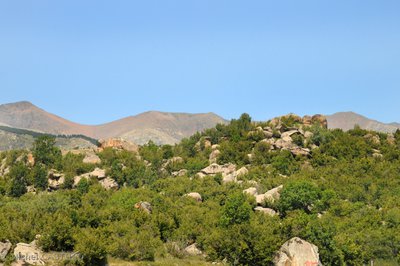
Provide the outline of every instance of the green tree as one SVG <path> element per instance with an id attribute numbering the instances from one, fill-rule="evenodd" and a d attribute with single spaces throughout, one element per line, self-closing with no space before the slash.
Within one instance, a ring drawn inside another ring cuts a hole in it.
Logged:
<path id="1" fill-rule="evenodd" d="M 102 235 L 101 231 L 99 229 L 87 228 L 82 228 L 78 233 L 74 235 L 74 241 L 76 242 L 75 246 L 75 250 L 81 254 L 83 258 L 84 265 L 92 266 L 106 265 L 106 254 L 107 256 L 106 248 L 104 243 L 106 242 Z"/>
<path id="2" fill-rule="evenodd" d="M 52 166 L 55 162 L 60 161 L 61 157 L 61 151 L 55 145 L 55 138 L 51 136 L 45 135 L 38 137 L 35 141 L 33 147 L 33 154 L 35 158 L 35 162 L 43 164 L 47 166 Z"/>
<path id="3" fill-rule="evenodd" d="M 33 184 L 35 188 L 40 190 L 44 190 L 47 188 L 48 184 L 47 173 L 46 169 L 42 166 L 41 165 L 37 165 L 33 168 L 32 172 L 33 178 Z"/>
<path id="4" fill-rule="evenodd" d="M 77 185 L 77 190 L 82 194 L 84 194 L 88 193 L 89 189 L 89 183 L 87 179 L 85 178 L 81 178 Z"/>
<path id="5" fill-rule="evenodd" d="M 240 224 L 248 222 L 250 218 L 251 211 L 251 206 L 247 201 L 245 195 L 242 193 L 237 193 L 229 196 L 223 209 L 223 212 L 221 218 L 221 224 L 226 227 L 235 224 Z"/>
<path id="6" fill-rule="evenodd" d="M 320 191 L 316 185 L 307 181 L 294 181 L 284 186 L 283 190 L 282 188 L 280 199 L 278 203 L 278 208 L 281 213 L 284 214 L 288 211 L 295 210 L 302 210 L 306 212 L 306 213 L 310 213 L 310 209 L 317 201 L 320 197 Z"/>
<path id="7" fill-rule="evenodd" d="M 27 179 L 28 173 L 28 169 L 22 162 L 18 162 L 13 166 L 11 167 L 10 171 L 9 176 L 11 179 L 11 183 L 9 191 L 9 195 L 15 197 L 19 197 L 26 193 Z"/>

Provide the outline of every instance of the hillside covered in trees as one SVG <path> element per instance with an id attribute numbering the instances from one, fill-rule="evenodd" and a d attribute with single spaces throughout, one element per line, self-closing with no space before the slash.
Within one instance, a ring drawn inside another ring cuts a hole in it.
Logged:
<path id="1" fill-rule="evenodd" d="M 30 152 L 22 149 L 0 153 L 0 242 L 10 244 L 9 252 L 1 259 L 8 265 L 15 259 L 15 249 L 22 247 L 20 243 L 34 243 L 30 246 L 48 254 L 63 252 L 76 255 L 57 261 L 58 265 L 100 265 L 108 261 L 175 261 L 159 265 L 206 265 L 213 263 L 223 265 L 279 265 L 279 250 L 285 242 L 296 237 L 318 247 L 319 261 L 309 261 L 310 265 L 364 265 L 373 262 L 377 265 L 398 265 L 400 261 L 400 149 L 400 130 L 391 135 L 355 128 L 347 132 L 327 129 L 326 121 L 322 116 L 304 117 L 289 115 L 261 123 L 252 122 L 248 115 L 243 114 L 240 118 L 182 140 L 179 144 L 159 146 L 151 142 L 139 147 L 139 152 L 108 148 L 96 150 L 97 161 L 84 163 L 85 155 L 72 153 L 62 155 L 51 137 L 39 136 Z"/>

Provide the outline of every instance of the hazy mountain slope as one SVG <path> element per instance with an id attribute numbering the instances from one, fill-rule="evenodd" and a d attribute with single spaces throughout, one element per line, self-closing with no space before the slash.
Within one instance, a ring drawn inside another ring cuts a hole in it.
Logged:
<path id="1" fill-rule="evenodd" d="M 394 132 L 399 128 L 399 124 L 395 123 L 389 124 L 382 123 L 378 121 L 374 120 L 368 118 L 353 112 L 339 112 L 332 115 L 326 116 L 328 121 L 328 127 L 333 129 L 338 128 L 345 130 L 353 129 L 355 125 L 359 125 L 361 128 L 371 130 L 382 132 Z"/>
<path id="2" fill-rule="evenodd" d="M 31 148 L 35 138 L 43 134 L 44 133 L 33 132 L 35 131 L 24 130 L 2 126 L 0 126 L 0 151 L 8 150 L 21 149 L 27 149 Z M 56 136 L 56 145 L 62 149 L 67 150 L 78 148 L 82 149 L 87 148 L 95 148 L 94 140 L 90 140 L 86 138 L 78 136 L 73 136 L 69 137 L 63 136 Z"/>
<path id="3" fill-rule="evenodd" d="M 129 117 L 96 127 L 94 137 L 97 138 L 105 138 L 115 136 L 120 136 L 128 140 L 141 144 L 148 142 L 150 139 L 159 144 L 166 143 L 175 143 L 185 137 L 192 136 L 195 132 L 204 130 L 204 129 L 213 127 L 217 124 L 226 122 L 222 118 L 212 113 L 200 114 L 174 113 L 167 113 L 152 111 Z"/>
<path id="4" fill-rule="evenodd" d="M 81 134 L 98 139 L 114 137 L 122 137 L 128 140 L 141 144 L 145 143 L 151 140 L 159 144 L 172 144 L 177 142 L 183 138 L 188 137 L 198 131 L 213 127 L 218 123 L 223 123 L 227 121 L 213 113 L 199 114 L 151 112 L 148 112 L 133 116 L 128 117 L 108 123 L 94 126 L 84 125 L 72 122 L 45 111 L 28 102 L 19 102 L 8 104 L 0 105 L 0 124 L 10 125 L 10 127 L 21 128 L 53 134 L 64 134 L 68 135 L 75 134 Z"/>
<path id="5" fill-rule="evenodd" d="M 74 123 L 53 114 L 49 113 L 42 109 L 41 109 L 29 102 L 24 101 L 20 102 L 0 105 L 0 122 L 14 128 L 22 128 L 42 132 L 54 134 L 81 134 L 89 136 L 93 135 L 91 127 Z"/>

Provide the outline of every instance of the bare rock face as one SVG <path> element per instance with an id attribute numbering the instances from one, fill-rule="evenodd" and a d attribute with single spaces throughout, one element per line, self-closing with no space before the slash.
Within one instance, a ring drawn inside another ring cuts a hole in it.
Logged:
<path id="1" fill-rule="evenodd" d="M 129 151 L 134 152 L 138 152 L 139 148 L 138 145 L 137 145 L 133 143 L 122 139 L 114 138 L 109 138 L 111 139 L 102 140 L 98 141 L 100 142 L 100 150 L 102 150 L 106 148 L 111 148 L 116 149 Z"/>
<path id="2" fill-rule="evenodd" d="M 185 195 L 186 196 L 192 198 L 199 202 L 202 202 L 202 198 L 200 194 L 196 192 L 192 192 Z"/>
<path id="3" fill-rule="evenodd" d="M 198 246 L 195 244 L 197 243 L 193 244 L 185 248 L 185 252 L 190 255 L 193 256 L 197 256 L 202 255 L 202 251 L 196 247 Z"/>
<path id="4" fill-rule="evenodd" d="M 152 207 L 150 203 L 148 202 L 141 201 L 141 202 L 136 203 L 134 206 L 134 208 L 141 210 L 149 214 L 153 213 L 152 212 Z"/>
<path id="5" fill-rule="evenodd" d="M 308 242 L 297 237 L 295 237 L 284 243 L 276 255 L 274 259 L 274 266 L 302 266 L 306 265 L 319 266 L 323 266 L 319 260 L 318 247 Z"/>
<path id="6" fill-rule="evenodd" d="M 18 263 L 27 263 L 30 265 L 45 265 L 45 262 L 41 259 L 43 259 L 43 254 L 41 250 L 37 247 L 36 246 L 34 242 L 30 244 L 22 243 L 18 243 L 16 247 L 14 249 L 14 255 Z"/>
<path id="7" fill-rule="evenodd" d="M 10 251 L 12 246 L 11 242 L 8 241 L 8 240 L 5 242 L 0 242 L 0 261 L 4 261 L 6 257 Z"/>

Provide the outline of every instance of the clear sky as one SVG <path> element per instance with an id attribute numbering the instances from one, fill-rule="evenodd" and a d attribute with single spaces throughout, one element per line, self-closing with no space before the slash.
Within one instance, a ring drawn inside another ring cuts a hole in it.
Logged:
<path id="1" fill-rule="evenodd" d="M 262 120 L 291 112 L 300 114 L 331 113 L 351 110 L 385 122 L 400 121 L 400 0 L 378 0 L 293 1 L 277 0 L 228 1 L 220 0 L 163 0 L 127 1 L 109 0 L 0 0 L 0 103 L 27 100 L 51 112 L 80 123 L 96 124 L 151 110 L 182 112 L 214 112 L 228 119 L 237 117 L 245 111 L 255 119 Z"/>

